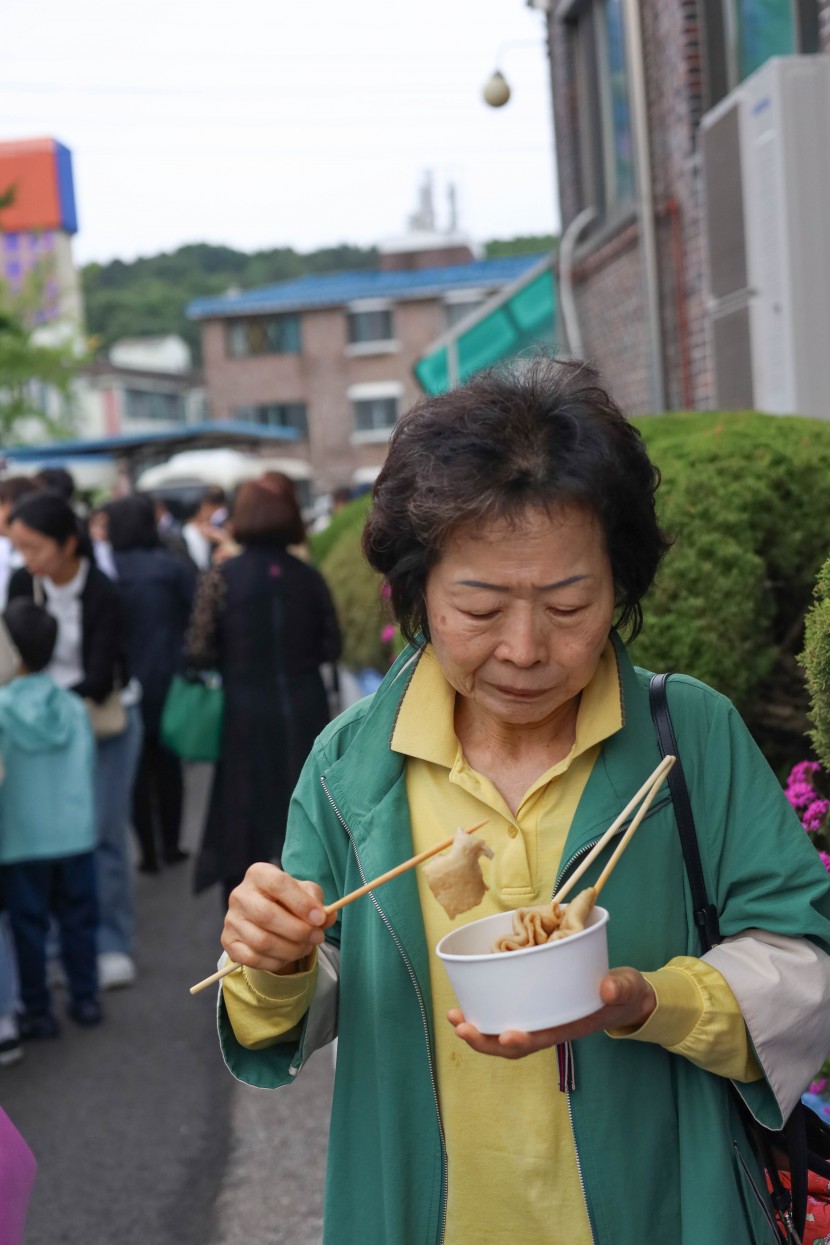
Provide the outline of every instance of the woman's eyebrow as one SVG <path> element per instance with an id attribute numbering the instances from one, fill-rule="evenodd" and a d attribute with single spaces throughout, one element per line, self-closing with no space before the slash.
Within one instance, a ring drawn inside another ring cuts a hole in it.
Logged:
<path id="1" fill-rule="evenodd" d="M 463 579 L 454 582 L 458 585 L 494 591 L 506 592 L 510 591 L 510 586 L 494 584 L 481 581 Z M 588 575 L 574 575 L 563 580 L 540 586 L 535 590 L 543 592 L 565 587 L 587 579 Z"/>

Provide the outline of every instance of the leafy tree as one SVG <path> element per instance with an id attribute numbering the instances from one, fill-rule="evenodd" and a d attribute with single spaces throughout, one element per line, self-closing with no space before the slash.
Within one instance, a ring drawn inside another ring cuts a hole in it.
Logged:
<path id="1" fill-rule="evenodd" d="M 33 331 L 27 328 L 22 320 L 11 312 L 0 307 L 0 442 L 7 445 L 15 442 L 28 441 L 35 432 L 45 433 L 52 437 L 66 435 L 72 430 L 71 384 L 81 360 L 71 345 L 48 345 L 39 343 Z M 44 387 L 58 395 L 61 408 L 57 416 L 44 409 L 40 401 Z"/>
<path id="2" fill-rule="evenodd" d="M 14 291 L 0 280 L 0 442 L 10 444 L 43 433 L 53 437 L 67 434 L 72 428 L 72 381 L 82 360 L 74 340 L 49 340 L 46 330 L 38 322 L 49 295 L 48 288 L 54 270 L 46 261 L 42 261 L 27 274 L 19 291 Z M 0 192 L 0 212 L 14 202 L 15 187 Z M 57 412 L 48 409 L 46 403 L 51 398 Z"/>

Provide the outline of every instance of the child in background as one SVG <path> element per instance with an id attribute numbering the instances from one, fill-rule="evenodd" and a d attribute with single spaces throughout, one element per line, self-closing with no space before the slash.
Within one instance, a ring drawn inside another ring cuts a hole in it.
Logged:
<path id="1" fill-rule="evenodd" d="M 26 598 L 16 598 L 2 615 L 22 660 L 18 676 L 0 689 L 0 759 L 4 771 L 0 794 L 0 881 L 15 943 L 23 1011 L 20 1018 L 20 1035 L 25 1039 L 54 1037 L 59 1033 L 46 980 L 46 947 L 51 915 L 57 920 L 70 997 L 69 1014 L 79 1025 L 90 1026 L 101 1022 L 96 961 L 97 904 L 94 861 L 95 831 L 93 783 L 94 739 L 82 698 L 58 687 L 44 671 L 53 653 L 57 632 L 55 618 Z"/>

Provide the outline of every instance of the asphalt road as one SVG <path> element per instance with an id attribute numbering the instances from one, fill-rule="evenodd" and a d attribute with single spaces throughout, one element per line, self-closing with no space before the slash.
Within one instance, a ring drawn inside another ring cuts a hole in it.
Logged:
<path id="1" fill-rule="evenodd" d="M 139 978 L 133 987 L 105 994 L 106 1022 L 98 1029 L 80 1030 L 67 1018 L 57 1041 L 27 1044 L 23 1062 L 0 1070 L 0 1102 L 28 1141 L 38 1160 L 38 1175 L 29 1216 L 26 1245 L 243 1245 L 320 1245 L 323 1177 L 332 1074 L 330 1053 L 321 1051 L 291 1088 L 273 1093 L 241 1086 L 224 1069 L 215 1034 L 215 997 L 212 990 L 191 997 L 187 987 L 211 972 L 219 953 L 220 903 L 217 892 L 194 898 L 190 889 L 190 866 L 185 862 L 155 877 L 137 876 L 137 963 Z M 205 774 L 190 774 L 186 842 L 195 842 Z M 56 991 L 56 1013 L 62 1019 L 66 997 Z"/>

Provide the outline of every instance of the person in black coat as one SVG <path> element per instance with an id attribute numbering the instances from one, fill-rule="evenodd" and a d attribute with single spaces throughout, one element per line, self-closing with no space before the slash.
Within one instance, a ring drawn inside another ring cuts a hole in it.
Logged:
<path id="1" fill-rule="evenodd" d="M 252 863 L 263 860 L 278 861 L 282 852 L 289 799 L 314 740 L 329 719 L 328 698 L 320 671 L 321 664 L 337 661 L 341 651 L 340 631 L 330 593 L 320 573 L 287 551 L 287 546 L 302 544 L 305 533 L 292 481 L 280 473 L 268 473 L 257 480 L 243 483 L 237 491 L 231 522 L 232 534 L 243 552 L 206 572 L 200 584 L 187 641 L 189 663 L 197 668 L 219 670 L 226 694 L 221 756 L 217 764 L 208 815 L 194 879 L 197 892 L 221 881 L 226 899 Z"/>
<path id="2" fill-rule="evenodd" d="M 173 676 L 183 668 L 183 642 L 196 588 L 196 566 L 164 548 L 158 533 L 152 500 L 143 494 L 112 501 L 105 507 L 117 575 L 116 586 L 123 603 L 127 629 L 127 651 L 131 671 L 142 686 L 141 710 L 144 728 L 143 745 L 133 795 L 133 823 L 141 850 L 140 871 L 158 873 L 159 861 L 157 842 L 160 836 L 162 860 L 171 865 L 187 858 L 179 843 L 183 798 L 181 761 L 161 742 L 160 729 L 163 706 Z"/>

